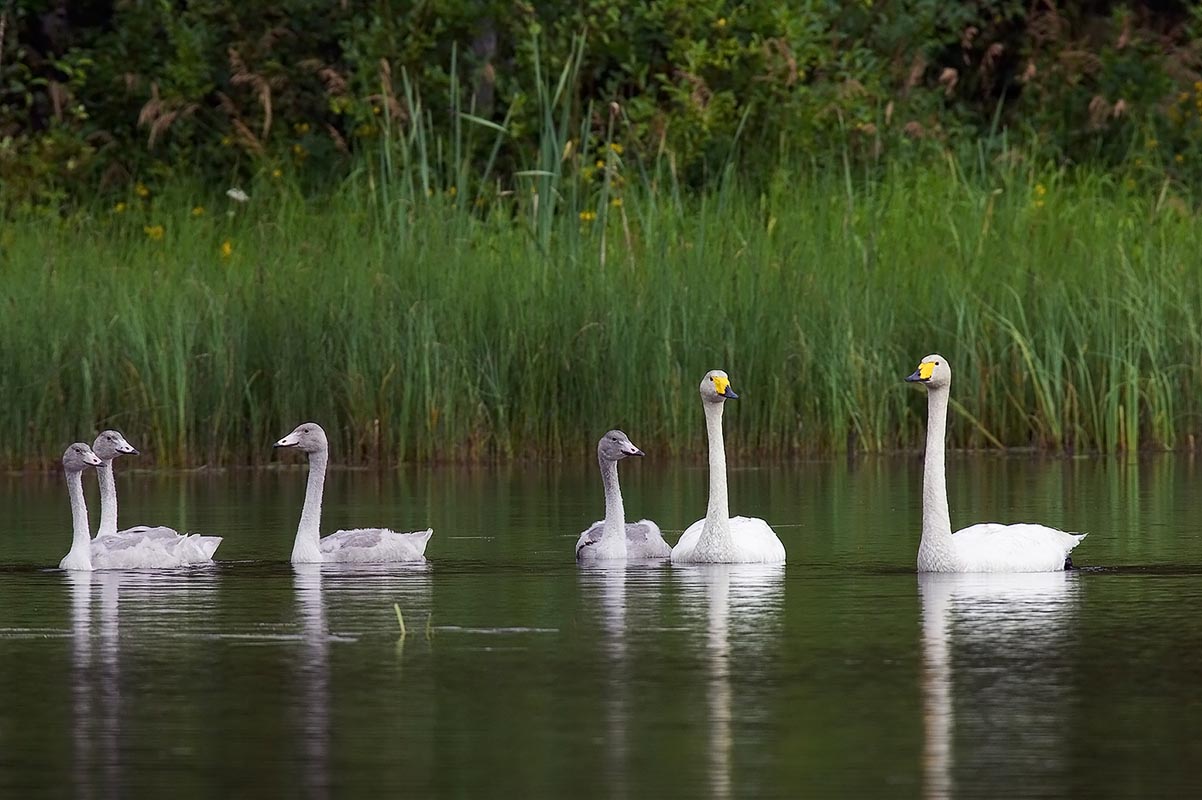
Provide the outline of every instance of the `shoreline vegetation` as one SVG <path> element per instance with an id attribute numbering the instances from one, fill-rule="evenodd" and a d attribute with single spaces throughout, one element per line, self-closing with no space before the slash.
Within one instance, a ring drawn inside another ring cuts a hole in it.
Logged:
<path id="1" fill-rule="evenodd" d="M 800 161 L 780 168 L 764 185 L 745 185 L 732 167 L 712 191 L 679 192 L 666 157 L 641 162 L 618 146 L 563 134 L 550 159 L 510 196 L 488 197 L 485 182 L 431 170 L 382 156 L 317 203 L 270 173 L 243 188 L 247 200 L 172 185 L 135 190 L 126 201 L 55 220 L 16 217 L 0 233 L 5 303 L 0 308 L 0 463 L 9 468 L 49 463 L 66 442 L 117 426 L 159 465 L 259 464 L 272 458 L 265 445 L 304 419 L 325 424 L 343 463 L 498 460 L 587 454 L 598 430 L 617 426 L 675 456 L 704 450 L 703 428 L 691 389 L 707 368 L 727 368 L 743 399 L 730 410 L 730 450 L 775 457 L 806 453 L 882 452 L 922 446 L 925 400 L 901 381 L 921 356 L 942 351 L 956 367 L 949 435 L 956 448 L 1035 447 L 1051 451 L 1108 452 L 1191 447 L 1202 423 L 1202 277 L 1197 262 L 1202 236 L 1193 202 L 1167 180 L 1156 191 L 1106 173 L 1035 165 L 1017 153 L 861 168 Z"/>
<path id="2" fill-rule="evenodd" d="M 809 41 L 852 55 L 869 52 L 832 45 L 827 22 L 765 48 L 759 37 L 789 15 L 728 19 L 715 13 L 697 41 L 713 51 L 704 75 L 656 74 L 694 87 L 680 95 L 598 82 L 642 69 L 604 56 L 614 40 L 578 37 L 569 19 L 553 35 L 509 31 L 513 75 L 500 75 L 491 112 L 481 107 L 481 85 L 459 78 L 480 66 L 453 44 L 425 104 L 417 79 L 385 58 L 361 59 L 355 81 L 336 69 L 304 91 L 288 74 L 270 80 L 245 63 L 228 76 L 201 59 L 193 97 L 170 96 L 144 72 L 128 73 L 120 99 L 97 62 L 58 89 L 81 101 L 72 120 L 6 110 L 44 127 L 0 141 L 0 470 L 53 464 L 65 444 L 115 426 L 147 454 L 146 466 L 255 465 L 272 460 L 269 444 L 306 419 L 322 423 L 343 465 L 588 457 L 599 432 L 616 426 L 657 451 L 679 456 L 704 453 L 704 429 L 693 389 L 707 369 L 725 368 L 742 398 L 726 412 L 732 457 L 891 452 L 922 447 L 926 398 L 901 380 L 925 354 L 940 351 L 954 366 L 948 443 L 960 449 L 1032 448 L 1062 453 L 1192 449 L 1202 428 L 1202 229 L 1193 179 L 1201 165 L 1202 85 L 1191 48 L 1153 55 L 1154 35 L 1120 13 L 1096 31 L 1112 49 L 1075 84 L 1052 68 L 1073 37 L 995 48 L 985 33 L 959 43 L 981 81 L 915 60 L 904 93 L 820 66 L 844 63 L 815 49 L 792 83 L 767 83 L 762 72 Z M 1161 76 L 1139 97 L 1080 94 L 1094 83 L 1141 65 Z M 318 47 L 329 29 L 299 25 L 293 36 L 257 38 L 239 27 L 243 47 Z M 167 10 L 123 6 L 94 44 L 127 34 Z M 149 119 L 150 140 L 133 147 L 132 119 Z M 214 79 L 257 92 L 203 94 Z M 68 138 L 112 144 L 71 155 Z M 154 105 L 119 113 L 151 86 Z M 37 66 L 26 51 L 0 78 Z M 87 131 L 94 114 L 112 122 L 104 137 Z M 171 49 L 132 56 L 171 63 Z M 998 51 L 1016 68 L 1001 79 Z M 253 13 L 221 24 L 259 25 Z M 345 25 L 357 18 L 319 4 Z"/>

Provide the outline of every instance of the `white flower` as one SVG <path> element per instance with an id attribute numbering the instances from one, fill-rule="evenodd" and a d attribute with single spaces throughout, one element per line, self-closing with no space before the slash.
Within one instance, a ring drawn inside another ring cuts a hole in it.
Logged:
<path id="1" fill-rule="evenodd" d="M 227 190 L 226 195 L 233 200 L 240 203 L 246 203 L 249 199 L 249 197 L 241 188 L 235 187 Z"/>

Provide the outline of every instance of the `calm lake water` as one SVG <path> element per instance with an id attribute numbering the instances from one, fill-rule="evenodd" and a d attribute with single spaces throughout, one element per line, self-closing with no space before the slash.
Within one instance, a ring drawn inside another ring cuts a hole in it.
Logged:
<path id="1" fill-rule="evenodd" d="M 327 486 L 324 529 L 377 524 L 436 529 L 424 566 L 292 568 L 287 561 L 304 491 L 304 470 L 176 474 L 118 472 L 123 525 L 164 524 L 225 537 L 216 567 L 183 572 L 66 574 L 53 568 L 69 547 L 70 525 L 65 488 L 59 475 L 1 476 L 0 480 L 0 796 L 338 797 L 357 795 L 455 797 L 1048 796 L 1195 796 L 1202 775 L 1202 466 L 1183 456 L 1132 460 L 951 457 L 949 463 L 953 523 L 1032 520 L 1090 533 L 1071 573 L 1027 576 L 918 576 L 912 571 L 919 537 L 920 461 L 916 458 L 776 465 L 731 471 L 732 512 L 762 516 L 776 527 L 790 555 L 786 567 L 577 567 L 573 540 L 603 510 L 599 479 L 591 465 L 332 474 Z M 701 465 L 668 465 L 649 460 L 622 465 L 627 513 L 657 519 L 670 540 L 704 512 L 706 472 Z M 86 473 L 90 510 L 97 517 L 95 477 Z M 409 634 L 401 640 L 393 604 L 403 611 Z"/>

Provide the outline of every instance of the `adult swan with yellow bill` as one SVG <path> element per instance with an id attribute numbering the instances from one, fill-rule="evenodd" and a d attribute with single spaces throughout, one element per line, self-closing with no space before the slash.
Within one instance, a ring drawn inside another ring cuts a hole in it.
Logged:
<path id="1" fill-rule="evenodd" d="M 945 358 L 936 354 L 925 357 L 906 381 L 924 384 L 928 391 L 928 425 L 924 464 L 922 532 L 917 562 L 919 572 L 1045 572 L 1060 571 L 1072 566 L 1069 554 L 1086 536 L 1036 524 L 1019 524 L 981 523 L 952 533 L 947 496 L 944 462 L 946 418 L 951 379 L 950 366 Z"/>
<path id="2" fill-rule="evenodd" d="M 341 530 L 323 538 L 319 535 L 324 482 L 328 461 L 328 442 L 324 429 L 309 421 L 275 443 L 276 448 L 296 448 L 307 454 L 309 459 L 309 472 L 307 490 L 291 557 L 291 563 L 353 562 L 370 563 L 408 561 L 423 561 L 425 550 L 433 529 L 403 533 L 381 528 Z"/>
<path id="3" fill-rule="evenodd" d="M 727 374 L 719 369 L 707 373 L 699 386 L 706 420 L 709 448 L 709 496 L 706 517 L 689 526 L 672 550 L 672 562 L 721 563 L 776 563 L 785 561 L 785 550 L 778 537 L 763 519 L 729 516 L 725 451 L 723 438 L 722 417 L 725 400 L 738 398 L 731 386 Z"/>

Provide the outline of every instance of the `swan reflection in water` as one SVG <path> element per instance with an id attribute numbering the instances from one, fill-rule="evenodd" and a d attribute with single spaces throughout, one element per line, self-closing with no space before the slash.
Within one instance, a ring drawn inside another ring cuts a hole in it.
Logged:
<path id="1" fill-rule="evenodd" d="M 293 583 L 300 626 L 302 657 L 296 660 L 301 697 L 305 700 L 293 709 L 300 717 L 296 724 L 301 733 L 303 751 L 300 755 L 307 797 L 325 797 L 329 796 L 329 750 L 330 742 L 329 719 L 329 645 L 330 639 L 324 604 L 322 566 L 318 564 L 293 564 Z"/>
<path id="2" fill-rule="evenodd" d="M 301 732 L 300 770 L 305 797 L 324 798 L 333 795 L 330 767 L 331 741 L 331 645 L 358 642 L 356 634 L 331 631 L 324 594 L 328 591 L 336 595 L 338 612 L 350 619 L 395 619 L 386 611 L 381 614 L 381 598 L 388 598 L 411 610 L 429 607 L 431 598 L 430 567 L 426 563 L 299 564 L 291 564 L 300 638 L 300 657 L 291 660 L 295 668 L 299 700 L 293 708 L 295 729 Z"/>
<path id="3" fill-rule="evenodd" d="M 981 774 L 997 780 L 999 768 L 1015 770 L 1015 780 L 1040 781 L 1039 768 L 1057 769 L 1066 739 L 1062 704 L 1066 701 L 1066 679 L 1056 662 L 1075 619 L 1078 579 L 1072 572 L 963 574 L 923 573 L 918 576 L 922 620 L 924 735 L 923 762 L 925 798 L 947 798 L 959 794 L 953 774 Z M 954 742 L 958 722 L 962 732 L 959 741 L 973 743 L 972 753 L 964 753 L 960 761 L 980 762 L 981 771 L 958 769 Z M 959 704 L 953 691 L 959 686 Z"/>
<path id="4" fill-rule="evenodd" d="M 733 738 L 732 733 L 732 643 L 737 649 L 740 659 L 753 664 L 779 640 L 781 619 L 784 603 L 784 564 L 698 564 L 673 567 L 673 574 L 684 590 L 682 600 L 687 608 L 704 611 L 706 625 L 705 660 L 708 667 L 706 689 L 709 724 L 709 757 L 708 786 L 711 797 L 721 799 L 736 796 L 731 783 Z M 746 681 L 740 692 L 750 687 L 751 683 Z"/>
<path id="5" fill-rule="evenodd" d="M 184 599 L 191 608 L 200 609 L 213 606 L 211 576 L 191 572 L 97 571 L 67 571 L 62 574 L 71 598 L 71 699 L 73 716 L 72 737 L 74 756 L 73 777 L 76 797 L 109 797 L 125 795 L 127 788 L 122 766 L 121 738 L 123 711 L 121 665 L 122 617 L 128 631 L 172 635 L 178 630 L 179 616 L 162 600 L 169 596 L 175 605 Z"/>
<path id="6" fill-rule="evenodd" d="M 627 636 L 627 561 L 614 559 L 581 562 L 580 569 L 583 596 L 587 599 L 595 593 L 595 605 L 601 625 L 602 645 L 606 662 L 603 671 L 605 676 L 603 701 L 606 732 L 604 754 L 604 767 L 612 797 L 623 798 L 628 795 L 628 745 L 626 733 L 630 703 L 628 682 L 630 678 Z M 653 567 L 632 566 L 629 570 L 640 573 Z"/>

